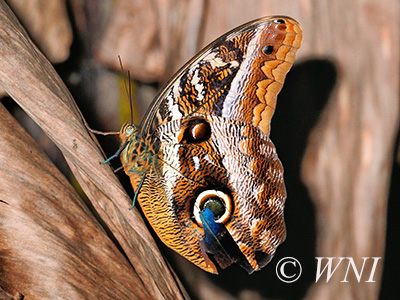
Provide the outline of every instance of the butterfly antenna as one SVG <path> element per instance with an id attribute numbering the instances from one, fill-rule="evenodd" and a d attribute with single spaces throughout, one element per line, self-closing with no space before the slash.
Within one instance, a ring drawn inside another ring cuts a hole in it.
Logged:
<path id="1" fill-rule="evenodd" d="M 124 76 L 124 85 L 126 93 L 128 97 L 130 109 L 130 122 L 133 123 L 133 105 L 132 89 L 130 72 L 128 69 L 127 74 L 127 76 Z M 121 57 L 118 55 L 120 66 L 122 72 L 125 73 L 123 66 Z M 128 78 L 128 82 L 127 84 L 127 80 Z"/>
<path id="2" fill-rule="evenodd" d="M 128 77 L 128 95 L 130 107 L 130 112 L 131 116 L 130 117 L 131 123 L 133 123 L 133 103 L 132 88 L 130 72 L 129 70 L 127 71 Z"/>

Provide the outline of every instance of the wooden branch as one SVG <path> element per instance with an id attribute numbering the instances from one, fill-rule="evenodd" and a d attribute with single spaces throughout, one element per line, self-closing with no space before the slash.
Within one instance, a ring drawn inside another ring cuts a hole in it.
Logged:
<path id="1" fill-rule="evenodd" d="M 363 257 L 382 257 L 374 276 L 375 283 L 366 282 L 368 276 L 363 276 L 360 284 L 353 276 L 349 283 L 341 283 L 346 273 L 346 267 L 339 268 L 335 275 L 335 279 L 328 282 L 319 282 L 310 289 L 307 299 L 377 299 L 380 291 L 380 278 L 385 250 L 387 201 L 396 136 L 399 128 L 399 50 L 400 43 L 398 31 L 400 7 L 398 1 L 378 2 L 363 1 L 355 2 L 346 2 L 346 10 L 342 9 L 344 2 L 322 1 L 308 17 L 313 23 L 305 24 L 304 32 L 310 31 L 304 50 L 310 54 L 331 57 L 337 65 L 339 72 L 338 85 L 321 117 L 321 121 L 311 135 L 304 160 L 303 169 L 303 177 L 315 204 L 317 220 L 317 256 L 352 257 L 360 270 Z M 373 260 L 369 259 L 365 266 L 365 270 L 371 270 Z M 322 79 L 316 78 L 315 84 Z"/>
<path id="2" fill-rule="evenodd" d="M 120 245 L 133 268 L 127 273 L 121 265 L 117 268 L 122 274 L 130 279 L 130 286 L 138 293 L 148 295 L 147 299 L 182 299 L 183 295 L 175 279 L 166 265 L 152 238 L 136 210 L 129 211 L 130 200 L 109 167 L 100 163 L 104 158 L 94 138 L 86 129 L 85 122 L 68 91 L 48 61 L 32 43 L 4 1 L 0 1 L 0 69 L 0 84 L 8 93 L 30 116 L 45 132 L 62 151 L 72 170 L 92 204 L 103 221 L 108 227 Z M 71 226 L 84 228 L 93 226 L 85 222 L 73 221 Z M 64 274 L 63 280 L 67 281 L 73 279 Z M 28 190 L 25 194 L 26 201 L 30 202 Z M 37 286 L 36 288 L 46 289 L 50 286 Z M 112 259 L 103 261 L 112 263 Z M 56 288 L 58 284 L 54 284 L 51 288 Z M 24 269 L 19 270 L 23 275 Z"/>
<path id="3" fill-rule="evenodd" d="M 140 80 L 164 80 L 203 45 L 224 32 L 239 24 L 264 15 L 283 14 L 292 16 L 302 24 L 305 39 L 298 60 L 327 58 L 337 66 L 338 76 L 336 89 L 310 138 L 303 164 L 302 175 L 315 205 L 317 224 L 316 256 L 349 256 L 357 260 L 364 256 L 384 257 L 387 193 L 395 139 L 399 124 L 399 37 L 398 33 L 400 8 L 397 0 L 352 2 L 341 0 L 335 2 L 323 0 L 311 3 L 303 1 L 262 1 L 258 0 L 240 1 L 187 1 L 183 3 L 170 3 L 166 1 L 155 1 L 153 6 L 145 1 L 140 2 L 143 7 L 126 7 L 128 1 L 121 0 L 105 36 L 98 57 L 109 65 L 117 63 L 116 54 L 122 55 L 126 67 Z M 62 150 L 96 209 L 114 234 L 143 281 L 132 284 L 137 288 L 145 287 L 149 294 L 155 288 L 152 296 L 178 299 L 179 292 L 164 264 L 160 255 L 153 251 L 154 244 L 136 213 L 128 213 L 129 200 L 108 167 L 97 164 L 103 159 L 95 140 L 84 128 L 84 122 L 67 91 L 47 62 L 21 33 L 16 32 L 13 23 L 1 14 L 0 25 L 0 81 L 20 104 L 49 135 Z M 380 275 L 383 264 L 379 264 L 375 277 L 376 283 L 357 283 L 353 277 L 350 283 L 340 283 L 346 270 L 338 270 L 333 281 L 310 285 L 306 299 L 378 299 Z M 199 298 L 207 299 L 210 281 L 198 282 L 202 278 L 189 272 L 200 289 Z M 288 191 L 287 208 L 296 198 L 296 191 Z M 326 78 L 313 79 L 313 84 L 319 87 Z M 293 237 L 289 230 L 287 243 Z M 308 107 L 304 107 L 304 114 L 309 114 Z M 222 290 L 221 297 L 230 297 Z M 283 102 L 278 99 L 278 111 Z M 170 10 L 176 12 L 171 20 Z M 156 274 L 152 279 L 148 272 Z M 400 151 L 396 160 L 400 161 Z M 298 249 L 289 249 L 294 253 Z"/>
<path id="4" fill-rule="evenodd" d="M 19 293 L 30 299 L 124 299 L 129 298 L 152 299 L 151 293 L 142 284 L 138 274 L 110 239 L 68 182 L 43 153 L 32 139 L 2 106 L 0 106 L 0 163 L 0 198 L 0 255 L 2 263 L 1 281 L 5 283 L 4 288 L 11 294 Z"/>
<path id="5" fill-rule="evenodd" d="M 161 74 L 177 70 L 166 66 L 177 66 L 195 54 L 194 49 L 186 46 L 194 41 L 199 45 L 203 45 L 236 25 L 263 15 L 283 14 L 291 16 L 299 21 L 304 30 L 304 41 L 296 62 L 312 59 L 327 59 L 337 67 L 337 84 L 315 130 L 311 135 L 302 167 L 302 176 L 316 209 L 317 229 L 316 256 L 353 257 L 359 267 L 363 257 L 384 257 L 388 187 L 396 135 L 399 129 L 399 47 L 400 9 L 398 1 L 326 1 L 286 1 L 235 0 L 208 1 L 198 11 L 188 9 L 200 1 L 188 1 L 176 10 L 172 21 L 165 12 L 176 4 L 171 1 L 158 1 L 151 11 L 149 3 L 145 10 L 133 9 L 136 19 L 129 24 L 129 18 L 123 18 L 124 10 L 117 10 L 102 47 L 123 49 L 134 62 L 129 68 L 146 72 L 150 70 L 148 61 L 141 59 L 150 52 L 149 58 L 156 50 L 161 52 L 156 62 L 152 61 L 159 69 L 152 79 L 159 80 L 168 76 Z M 349 284 L 340 282 L 344 277 L 347 268 L 340 268 L 336 274 L 336 280 L 310 285 L 306 299 L 378 299 L 383 264 L 381 260 L 375 274 L 376 283 L 358 283 L 354 276 Z M 314 109 L 306 106 L 306 102 L 296 104 L 301 108 L 301 124 Z M 316 90 L 325 84 L 328 78 L 318 77 L 311 80 Z M 119 18 L 128 28 L 124 36 L 118 35 L 120 29 L 116 24 Z M 296 191 L 288 190 L 287 209 L 296 199 Z M 161 37 L 162 43 L 155 45 L 149 42 L 152 37 Z M 151 20 L 155 21 L 143 30 L 140 26 Z M 277 111 L 281 109 L 282 101 L 278 98 Z M 371 259 L 364 268 L 371 270 Z M 181 35 L 191 42 L 182 42 Z M 144 47 L 136 42 L 144 40 Z M 292 238 L 289 227 L 288 241 Z M 303 149 L 290 149 L 298 153 Z M 132 48 L 136 55 L 129 55 Z M 303 232 L 308 237 L 313 233 Z M 175 56 L 167 55 L 170 50 Z M 179 22 L 184 25 L 174 27 Z M 396 160 L 400 161 L 400 151 Z M 167 61 L 172 58 L 175 62 Z"/>
<path id="6" fill-rule="evenodd" d="M 64 0 L 55 0 L 51 1 L 41 0 L 22 1 L 18 0 L 8 0 L 7 2 L 27 30 L 30 36 L 51 62 L 58 63 L 65 61 L 69 56 L 73 37 L 72 28 L 68 16 L 66 1 Z"/>
<path id="7" fill-rule="evenodd" d="M 130 70 L 134 78 L 144 81 L 159 81 L 164 82 L 199 50 L 198 39 L 202 23 L 202 15 L 207 3 L 203 1 L 155 1 L 155 3 L 148 1 L 140 1 L 134 2 L 127 0 L 122 0 L 117 3 L 99 49 L 97 57 L 101 62 L 117 70 L 121 69 L 116 58 L 116 53 L 122 56 L 126 69 Z M 176 17 L 171 18 L 172 14 Z"/>

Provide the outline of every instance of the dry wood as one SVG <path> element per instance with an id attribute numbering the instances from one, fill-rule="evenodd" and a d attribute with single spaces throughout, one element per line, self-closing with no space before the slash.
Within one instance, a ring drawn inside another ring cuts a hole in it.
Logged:
<path id="1" fill-rule="evenodd" d="M 71 43 L 72 43 L 72 30 L 67 11 L 66 2 L 65 0 L 54 0 L 50 1 L 42 0 L 32 0 L 28 1 L 18 0 L 8 0 L 7 2 L 24 26 L 30 36 L 49 60 L 54 63 L 58 63 L 66 60 L 69 56 Z"/>
<path id="2" fill-rule="evenodd" d="M 400 8 L 397 0 L 381 1 L 290 1 L 232 0 L 210 1 L 135 1 L 119 0 L 97 56 L 107 64 L 119 68 L 116 56 L 121 54 L 125 67 L 139 80 L 164 81 L 200 48 L 224 32 L 242 23 L 261 16 L 279 14 L 292 16 L 302 24 L 305 39 L 298 56 L 303 62 L 310 58 L 327 58 L 337 65 L 339 76 L 336 88 L 311 137 L 303 164 L 303 178 L 309 189 L 316 209 L 317 227 L 316 256 L 384 257 L 387 191 L 396 133 L 399 125 L 399 33 Z M 34 75 L 21 74 L 21 67 L 29 69 L 23 51 L 12 53 L 13 59 L 4 57 L 2 48 L 0 60 L 0 79 L 9 85 L 9 90 L 25 89 L 25 95 L 20 103 L 48 133 L 62 150 L 77 174 L 91 179 L 82 184 L 93 198 L 98 198 L 94 205 L 111 226 L 131 261 L 135 261 L 137 257 L 147 262 L 137 267 L 144 272 L 153 258 L 144 256 L 147 248 L 143 248 L 140 254 L 133 253 L 127 230 L 134 230 L 127 225 L 122 225 L 111 216 L 125 217 L 125 222 L 136 223 L 136 215 L 127 215 L 118 209 L 127 206 L 128 200 L 108 168 L 99 166 L 98 162 L 102 159 L 95 144 L 87 148 L 90 138 L 82 126 L 82 119 L 68 101 L 70 95 L 52 86 L 57 77 L 53 72 L 48 76 L 50 83 L 36 78 L 41 69 L 23 70 Z M 357 283 L 353 277 L 350 283 L 341 283 L 339 279 L 312 285 L 306 299 L 378 299 L 381 263 L 375 275 L 376 283 Z M 206 299 L 211 295 L 220 299 L 230 299 L 234 297 L 209 286 L 213 283 L 189 271 L 200 299 Z M 144 282 L 153 282 L 147 286 L 166 286 L 160 276 L 153 279 L 143 277 Z M 143 225 L 132 227 L 147 239 Z M 295 194 L 289 191 L 288 204 L 297 200 Z M 338 269 L 335 278 L 343 278 L 345 270 Z M 9 71 L 16 76 L 15 80 L 4 78 Z M 314 83 L 317 87 L 326 78 L 315 78 Z M 33 59 L 43 65 L 43 59 L 39 56 Z M 77 141 L 78 148 L 74 149 L 72 139 Z M 160 269 L 157 277 L 166 270 Z M 58 101 L 67 101 L 60 106 Z M 101 188 L 107 183 L 107 190 Z M 113 205 L 109 199 L 116 199 Z M 278 99 L 278 111 L 281 104 Z"/>
<path id="3" fill-rule="evenodd" d="M 340 71 L 338 85 L 318 125 L 311 136 L 303 163 L 303 176 L 315 203 L 318 229 L 317 238 L 317 256 L 352 257 L 356 260 L 357 266 L 361 267 L 361 257 L 384 257 L 388 190 L 394 154 L 395 140 L 399 127 L 399 83 L 398 74 L 400 41 L 398 31 L 400 24 L 399 14 L 400 8 L 398 1 L 388 1 L 384 2 L 372 1 L 346 2 L 346 8 L 342 9 L 344 2 L 321 1 L 308 17 L 313 23 L 304 23 L 308 38 L 304 54 L 323 55 L 333 58 Z M 383 265 L 381 260 L 375 275 L 376 283 L 366 283 L 365 275 L 360 283 L 353 277 L 348 284 L 339 282 L 345 277 L 346 268 L 340 268 L 335 275 L 341 280 L 333 280 L 328 284 L 320 282 L 312 287 L 306 299 L 377 299 L 379 295 L 381 274 Z M 364 266 L 367 270 L 371 269 L 372 259 Z"/>
<path id="4" fill-rule="evenodd" d="M 142 59 L 152 51 L 162 52 L 155 63 L 159 71 L 146 78 L 137 75 L 139 79 L 164 80 L 196 52 L 190 45 L 202 46 L 220 34 L 246 21 L 265 15 L 282 14 L 292 16 L 302 24 L 305 38 L 299 54 L 300 61 L 311 57 L 331 60 L 337 67 L 339 76 L 336 87 L 311 137 L 303 163 L 303 177 L 316 208 L 317 228 L 317 256 L 352 256 L 360 266 L 361 257 L 384 257 L 388 188 L 396 136 L 399 125 L 399 33 L 400 8 L 398 1 L 360 1 L 356 2 L 340 1 L 319 1 L 315 2 L 299 1 L 261 1 L 257 0 L 241 1 L 209 1 L 203 6 L 194 0 L 179 5 L 172 1 L 158 1 L 157 5 L 141 10 L 134 7 L 130 10 L 138 22 L 124 28 L 129 32 L 122 36 L 118 34 L 117 18 L 124 19 L 122 9 L 118 10 L 118 17 L 114 16 L 102 45 L 119 49 L 135 62 L 128 66 L 134 71 L 137 67 L 138 73 L 149 74 L 148 62 Z M 376 299 L 379 293 L 379 286 L 383 263 L 380 263 L 375 274 L 376 283 L 357 283 L 354 277 L 350 284 L 342 284 L 339 280 L 312 285 L 307 296 L 308 299 Z M 338 270 L 336 276 L 343 279 L 346 268 Z M 146 42 L 144 47 L 138 44 L 138 40 L 153 41 L 158 43 Z M 104 49 L 100 49 L 100 57 L 107 61 Z M 319 85 L 325 78 L 315 78 L 314 84 Z M 196 14 L 190 8 L 197 5 L 201 8 Z M 289 192 L 288 202 L 296 200 L 294 195 Z M 191 42 L 181 41 L 182 35 Z M 175 18 L 170 17 L 173 10 Z M 366 269 L 371 267 L 370 261 Z M 163 43 L 159 42 L 164 37 Z"/>
<path id="5" fill-rule="evenodd" d="M 203 20 L 202 15 L 206 5 L 206 1 L 157 1 L 153 2 L 142 0 L 138 1 L 122 0 L 117 3 L 108 27 L 98 52 L 98 59 L 107 65 L 111 66 L 116 70 L 121 69 L 115 55 L 121 55 L 126 69 L 130 70 L 134 78 L 144 81 L 159 81 L 163 82 L 199 49 L 198 40 Z"/>
<path id="6" fill-rule="evenodd" d="M 23 296 L 19 294 L 14 297 L 5 291 L 0 286 L 0 299 L 3 300 L 17 300 L 21 299 L 21 296 Z"/>
<path id="7" fill-rule="evenodd" d="M 8 3 L 17 15 L 19 19 L 24 25 L 30 35 L 49 60 L 55 63 L 64 61 L 69 57 L 71 42 L 72 44 L 72 29 L 68 17 L 66 9 L 66 4 L 64 0 L 55 0 L 50 2 L 41 0 L 33 0 L 29 1 L 17 0 L 8 0 Z M 0 87 L 0 98 L 6 94 L 4 90 Z"/>
<path id="8" fill-rule="evenodd" d="M 117 3 L 109 25 L 102 41 L 102 46 L 99 51 L 98 58 L 107 65 L 113 66 L 117 70 L 121 70 L 116 55 L 120 55 L 123 60 L 125 68 L 129 70 L 134 78 L 146 81 L 154 81 L 159 78 L 165 71 L 165 54 L 162 50 L 158 34 L 157 21 L 157 17 L 152 9 L 152 2 L 144 0 L 134 2 L 122 0 Z"/>
<path id="9" fill-rule="evenodd" d="M 0 106 L 0 162 L 0 220 L 1 286 L 12 294 L 19 293 L 29 299 L 119 299 L 130 298 L 151 299 L 150 293 L 144 288 L 138 288 L 133 283 L 141 281 L 136 272 L 123 255 L 113 243 L 68 182 L 47 158 L 28 134 L 16 122 L 2 106 Z"/>
<path id="10" fill-rule="evenodd" d="M 99 163 L 104 159 L 98 146 L 84 125 L 84 121 L 68 91 L 50 64 L 32 43 L 12 13 L 2 0 L 0 6 L 0 77 L 0 84 L 45 132 L 62 151 L 75 175 L 101 218 L 112 232 L 128 259 L 136 276 L 131 276 L 129 272 L 123 275 L 131 279 L 130 285 L 139 293 L 143 295 L 149 295 L 148 299 L 183 299 L 181 292 L 139 215 L 136 210 L 129 211 L 129 199 L 109 167 Z M 45 289 L 58 289 L 57 281 L 49 286 L 40 286 Z M 82 227 L 90 226 L 88 224 L 71 222 L 71 226 Z M 66 276 L 64 270 L 63 280 L 73 280 Z M 14 283 L 21 282 L 21 278 Z M 52 233 L 57 236 L 57 231 Z M 30 193 L 26 192 L 26 198 Z M 91 290 L 92 295 L 96 294 Z M 8 284 L 13 285 L 13 281 Z"/>

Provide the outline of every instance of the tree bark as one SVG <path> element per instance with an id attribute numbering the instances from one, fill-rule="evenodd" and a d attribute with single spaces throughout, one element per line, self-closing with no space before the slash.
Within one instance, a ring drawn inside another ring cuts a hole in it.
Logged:
<path id="1" fill-rule="evenodd" d="M 129 265 L 130 272 L 124 272 L 121 265 L 115 268 L 128 279 L 130 285 L 121 283 L 124 289 L 132 289 L 138 298 L 151 299 L 184 299 L 178 283 L 165 263 L 152 238 L 137 211 L 128 211 L 130 201 L 109 166 L 99 164 L 105 159 L 95 139 L 88 131 L 83 118 L 63 83 L 48 61 L 33 44 L 4 1 L 0 1 L 0 79 L 0 83 L 7 92 L 47 134 L 63 153 L 80 184 L 105 225 L 112 233 L 127 259 L 124 263 Z M 8 282 L 26 296 L 31 292 L 28 288 L 33 281 L 22 284 L 23 277 Z M 83 219 L 82 222 L 72 222 L 71 226 L 76 230 L 90 226 Z M 42 289 L 49 290 L 56 296 L 59 286 L 55 281 L 51 286 L 41 286 Z M 87 293 L 95 298 L 97 285 L 93 284 Z M 77 292 L 75 298 L 87 299 L 86 294 Z M 113 263 L 114 258 L 107 258 L 104 263 Z M 67 277 L 67 284 L 74 285 L 71 278 Z M 24 200 L 30 203 L 31 199 L 27 193 Z M 40 294 L 33 294 L 33 298 L 41 298 Z M 17 207 L 15 212 L 17 216 L 21 214 Z M 15 207 L 2 203 L 2 207 Z M 18 186 L 13 186 L 13 191 L 17 192 Z M 8 155 L 7 153 L 3 157 L 6 163 Z M 64 271 L 60 268 L 58 278 Z M 50 216 L 44 215 L 42 222 Z M 59 222 L 57 217 L 51 222 Z M 36 170 L 29 174 L 34 176 Z M 3 201 L 11 201 L 6 197 Z M 54 228 L 53 234 L 58 235 Z M 107 280 L 112 279 L 111 273 Z M 1 132 L 6 132 L 3 126 Z M 38 266 L 37 271 L 41 270 Z"/>

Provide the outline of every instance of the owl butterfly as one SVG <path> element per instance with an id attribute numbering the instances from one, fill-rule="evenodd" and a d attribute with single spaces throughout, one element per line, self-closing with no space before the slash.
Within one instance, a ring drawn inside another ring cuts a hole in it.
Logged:
<path id="1" fill-rule="evenodd" d="M 119 151 L 124 170 L 130 178 L 138 200 L 147 219 L 161 240 L 168 246 L 202 269 L 217 274 L 217 263 L 222 269 L 236 262 L 250 273 L 263 267 L 269 262 L 286 236 L 283 212 L 286 193 L 283 177 L 283 169 L 273 144 L 269 138 L 270 122 L 275 109 L 277 95 L 292 64 L 302 39 L 301 28 L 295 20 L 287 17 L 266 17 L 245 24 L 227 33 L 205 48 L 179 71 L 175 75 L 153 101 L 140 127 L 127 122 L 120 131 L 122 145 Z"/>

